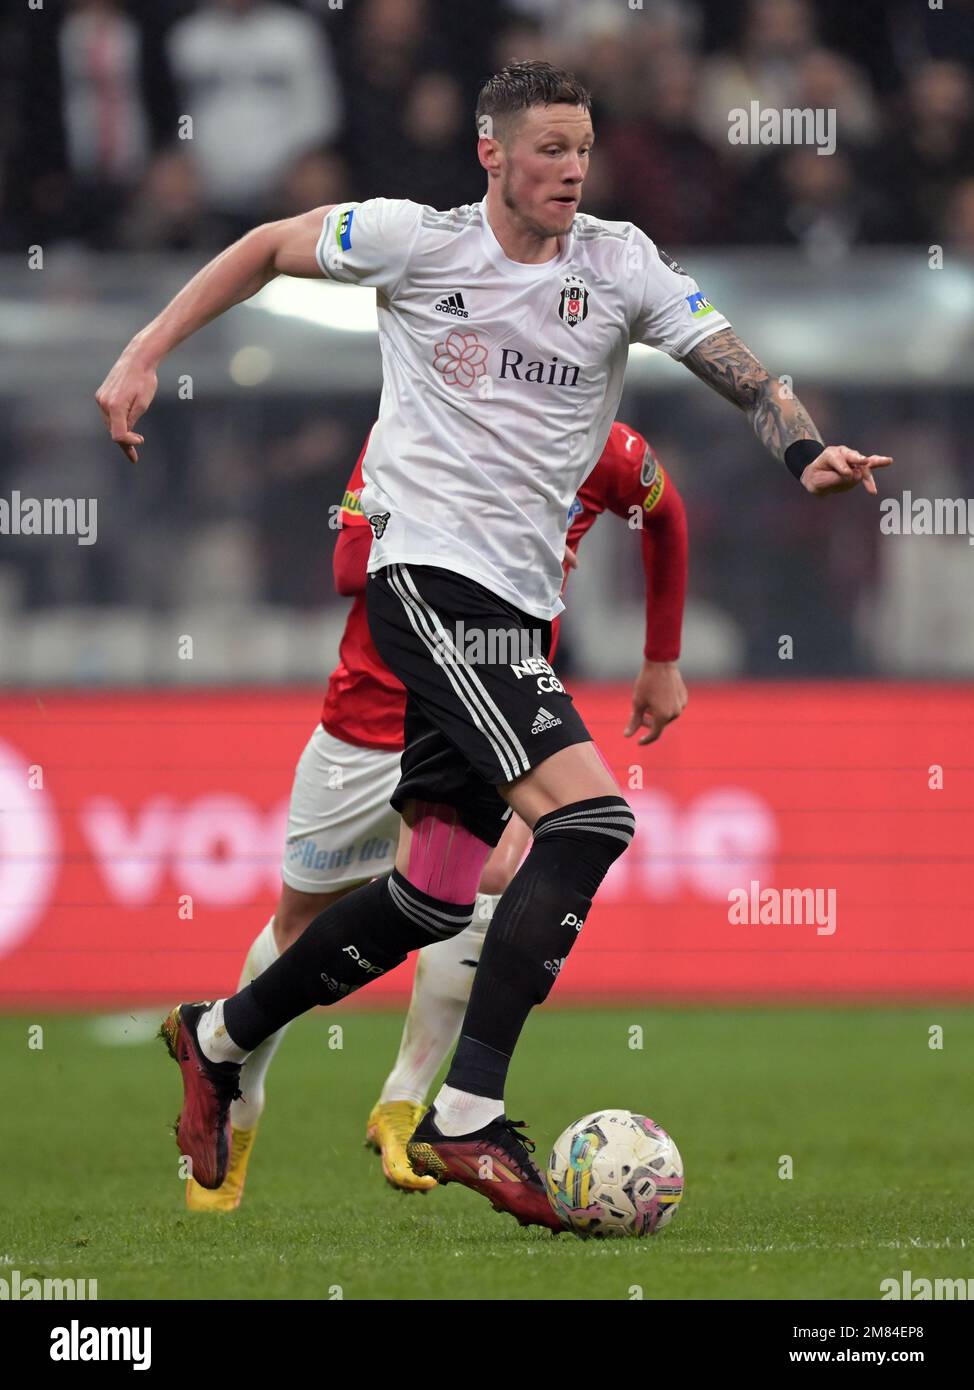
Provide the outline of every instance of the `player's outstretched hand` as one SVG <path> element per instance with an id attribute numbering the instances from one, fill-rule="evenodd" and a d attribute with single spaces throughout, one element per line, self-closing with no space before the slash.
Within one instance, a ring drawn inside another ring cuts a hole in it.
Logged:
<path id="1" fill-rule="evenodd" d="M 634 684 L 632 712 L 623 734 L 627 738 L 640 729 L 646 730 L 637 742 L 641 746 L 657 741 L 666 726 L 680 716 L 688 701 L 686 688 L 676 663 L 653 662 L 646 659 Z"/>
<path id="2" fill-rule="evenodd" d="M 823 495 L 848 491 L 861 483 L 867 492 L 877 495 L 877 488 L 871 473 L 873 469 L 888 467 L 894 460 L 888 456 L 871 455 L 866 456 L 846 446 L 830 446 L 824 448 L 821 454 L 805 467 L 801 475 L 802 486 L 812 494 Z"/>
<path id="3" fill-rule="evenodd" d="M 154 368 L 138 361 L 125 349 L 94 396 L 113 440 L 134 464 L 138 461 L 137 446 L 144 444 L 144 437 L 134 431 L 134 425 L 152 402 L 157 389 L 157 375 Z"/>

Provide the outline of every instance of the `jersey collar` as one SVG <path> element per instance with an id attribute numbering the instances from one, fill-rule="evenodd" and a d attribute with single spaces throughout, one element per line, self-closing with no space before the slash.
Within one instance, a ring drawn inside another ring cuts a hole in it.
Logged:
<path id="1" fill-rule="evenodd" d="M 480 202 L 482 230 L 482 240 L 485 251 L 491 261 L 506 275 L 523 280 L 541 280 L 556 271 L 562 270 L 571 260 L 574 235 L 573 227 L 562 239 L 563 245 L 559 255 L 544 263 L 534 264 L 521 263 L 510 259 L 504 252 L 489 223 L 485 196 Z"/>

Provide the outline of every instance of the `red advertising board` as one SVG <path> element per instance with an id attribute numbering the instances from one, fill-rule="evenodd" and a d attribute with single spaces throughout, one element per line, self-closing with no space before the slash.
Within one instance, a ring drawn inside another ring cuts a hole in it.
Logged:
<path id="1" fill-rule="evenodd" d="M 555 999 L 970 998 L 974 993 L 972 828 L 974 824 L 973 693 L 967 687 L 744 683 L 694 687 L 686 714 L 654 747 L 642 750 L 620 734 L 629 708 L 626 686 L 577 687 L 576 700 L 637 815 L 637 840 L 610 873 L 555 991 Z M 0 699 L 0 1008 L 124 1006 L 230 993 L 247 947 L 274 907 L 291 773 L 321 705 L 318 691 L 254 690 L 234 693 L 54 694 Z M 356 996 L 359 1002 L 401 999 L 412 981 L 408 964 Z"/>

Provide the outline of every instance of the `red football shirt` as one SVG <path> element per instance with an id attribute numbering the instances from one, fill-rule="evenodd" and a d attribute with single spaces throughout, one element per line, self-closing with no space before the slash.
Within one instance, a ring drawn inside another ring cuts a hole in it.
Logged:
<path id="1" fill-rule="evenodd" d="M 641 539 L 647 590 L 647 636 L 644 651 L 649 660 L 672 661 L 678 657 L 686 585 L 687 545 L 685 512 L 679 494 L 643 435 L 616 421 L 597 464 L 578 492 L 567 518 L 567 543 L 574 551 L 597 519 L 606 509 L 627 520 Z M 340 513 L 340 533 L 333 560 L 337 592 L 355 596 L 340 643 L 339 663 L 330 678 L 320 721 L 327 732 L 349 744 L 392 752 L 402 752 L 405 689 L 384 665 L 369 636 L 365 602 L 366 569 L 372 536 L 361 506 L 363 447 L 343 497 Z M 553 648 L 557 640 L 556 619 Z"/>
<path id="2" fill-rule="evenodd" d="M 361 508 L 360 497 L 363 488 L 362 463 L 368 439 L 366 439 L 344 494 L 339 516 L 341 530 L 333 561 L 337 592 L 354 596 L 339 646 L 339 663 L 330 676 L 320 721 L 327 732 L 348 744 L 389 751 L 402 752 L 405 689 L 383 663 L 371 639 L 368 626 L 365 595 L 366 568 L 373 534 Z"/>

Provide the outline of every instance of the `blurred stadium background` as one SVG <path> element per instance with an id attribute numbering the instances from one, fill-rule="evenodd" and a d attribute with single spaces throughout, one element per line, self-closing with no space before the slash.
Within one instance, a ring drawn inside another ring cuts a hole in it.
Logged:
<path id="1" fill-rule="evenodd" d="M 274 900 L 290 771 L 315 721 L 346 609 L 332 589 L 330 517 L 376 409 L 380 379 L 371 292 L 280 280 L 200 334 L 165 363 L 137 469 L 108 444 L 92 395 L 121 346 L 205 259 L 252 224 L 328 202 L 383 193 L 448 207 L 483 196 L 471 115 L 481 80 L 511 58 L 548 57 L 584 77 L 594 92 L 597 147 L 582 209 L 635 221 L 686 266 L 771 368 L 788 373 L 827 438 L 896 456 L 883 494 L 974 499 L 974 3 L 953 0 L 941 11 L 914 0 L 679 0 L 350 0 L 48 1 L 0 20 L 0 496 L 97 498 L 97 544 L 62 536 L 0 536 L 0 1003 L 11 1008 L 133 1003 L 225 992 Z M 619 737 L 641 648 L 642 580 L 637 551 L 610 517 L 586 540 L 566 622 L 561 664 L 640 813 L 641 839 L 606 886 L 594 930 L 566 969 L 560 997 L 969 997 L 974 988 L 970 939 L 974 610 L 966 536 L 881 535 L 876 501 L 863 495 L 814 505 L 762 451 L 741 419 L 678 366 L 647 349 L 634 351 L 620 417 L 649 436 L 688 501 L 692 574 L 681 666 L 692 690 L 688 713 L 645 757 Z M 727 890 L 751 882 L 837 889 L 838 930 L 729 925 Z M 727 112 L 750 102 L 837 110 L 837 152 L 730 144 Z M 401 970 L 380 988 L 400 998 L 409 981 Z"/>

